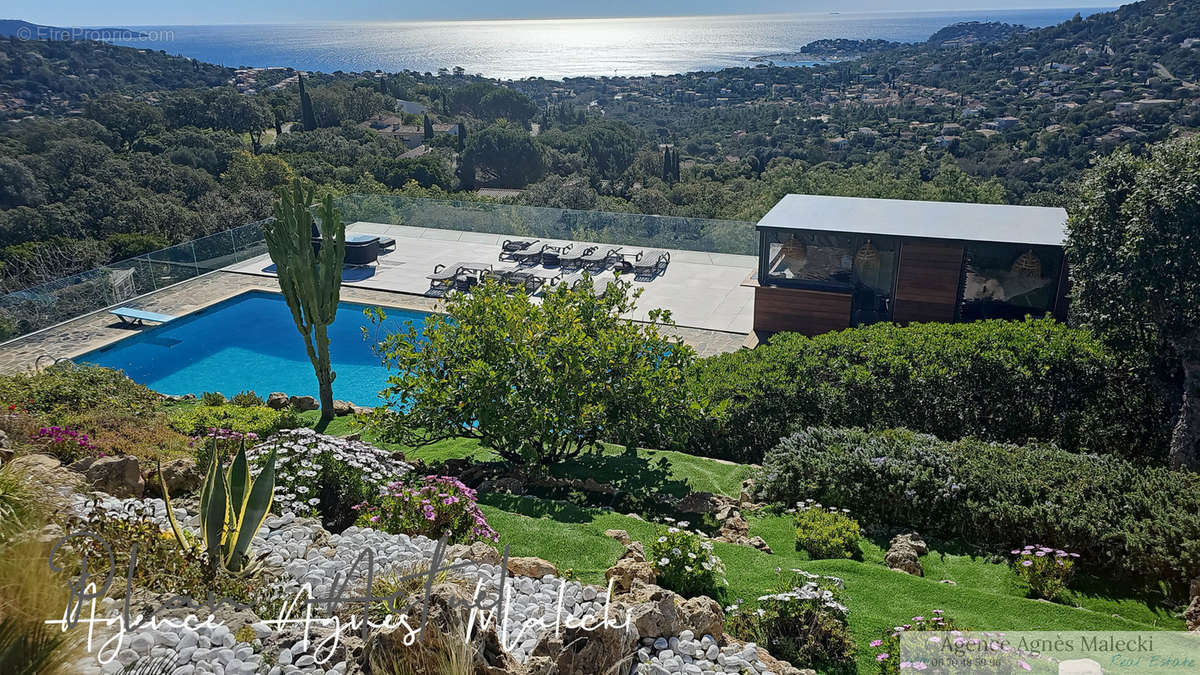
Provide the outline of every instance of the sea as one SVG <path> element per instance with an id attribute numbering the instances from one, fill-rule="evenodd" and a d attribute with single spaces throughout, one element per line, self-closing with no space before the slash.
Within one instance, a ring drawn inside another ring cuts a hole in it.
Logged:
<path id="1" fill-rule="evenodd" d="M 244 25 L 130 26 L 147 37 L 133 40 L 112 40 L 117 44 L 165 51 L 232 67 L 286 66 L 308 71 L 334 72 L 399 71 L 435 72 L 461 66 L 467 73 L 502 79 L 661 75 L 753 65 L 752 57 L 794 52 L 809 42 L 825 38 L 880 39 L 903 42 L 922 42 L 945 26 L 964 21 L 996 21 L 1036 27 L 1055 25 L 1079 13 L 1085 16 L 1111 8 L 1024 9 L 1020 10 L 741 15 L 643 18 L 438 21 Z M 776 60 L 776 65 L 809 65 L 813 62 L 786 63 Z"/>

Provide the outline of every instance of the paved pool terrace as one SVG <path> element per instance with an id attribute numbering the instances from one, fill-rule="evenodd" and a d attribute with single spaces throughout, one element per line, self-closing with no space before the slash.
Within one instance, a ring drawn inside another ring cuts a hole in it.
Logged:
<path id="1" fill-rule="evenodd" d="M 649 310 L 656 308 L 669 309 L 678 326 L 746 335 L 751 332 L 753 321 L 753 289 L 741 285 L 757 267 L 757 257 L 681 250 L 670 250 L 671 261 L 662 275 L 647 281 L 632 280 L 632 274 L 624 277 L 643 291 L 637 309 L 629 318 L 644 321 Z M 359 222 L 347 226 L 348 233 L 384 235 L 396 239 L 395 251 L 381 256 L 375 268 L 362 270 L 363 277 L 350 273 L 346 275 L 343 285 L 424 296 L 429 288 L 428 276 L 437 263 L 476 262 L 507 265 L 497 260 L 503 240 L 518 238 L 514 236 Z M 241 273 L 271 275 L 269 258 L 265 255 L 227 269 Z M 628 251 L 643 250 L 641 246 L 625 246 Z M 598 278 L 610 278 L 614 275 L 609 270 Z M 540 240 L 544 243 L 562 243 L 558 240 Z M 580 242 L 585 247 L 593 244 Z"/>
<path id="2" fill-rule="evenodd" d="M 650 281 L 633 281 L 633 285 L 644 290 L 632 319 L 645 320 L 647 311 L 657 307 L 671 310 L 678 327 L 674 331 L 703 356 L 735 350 L 743 345 L 752 328 L 753 290 L 742 285 L 758 265 L 755 257 L 671 249 L 671 261 L 664 274 Z M 426 278 L 435 264 L 460 261 L 497 262 L 501 242 L 511 236 L 358 222 L 348 226 L 349 233 L 378 234 L 396 238 L 396 250 L 382 256 L 373 268 L 348 270 L 341 297 L 346 301 L 431 312 L 439 311 L 440 299 L 426 295 L 430 285 Z M 105 311 L 97 311 L 0 345 L 0 373 L 21 372 L 60 358 L 73 358 L 129 336 L 142 329 L 125 326 Z M 120 304 L 179 317 L 251 290 L 279 291 L 266 255 L 164 288 Z M 607 271 L 601 278 L 613 276 Z"/>

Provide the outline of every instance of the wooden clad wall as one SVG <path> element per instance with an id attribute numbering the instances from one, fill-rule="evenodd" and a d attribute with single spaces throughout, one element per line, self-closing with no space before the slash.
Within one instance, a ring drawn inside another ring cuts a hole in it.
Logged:
<path id="1" fill-rule="evenodd" d="M 757 286 L 755 290 L 754 323 L 755 330 L 771 332 L 796 332 L 811 336 L 849 327 L 851 300 L 850 294 L 764 286 Z"/>
<path id="2" fill-rule="evenodd" d="M 893 320 L 899 323 L 920 322 L 952 322 L 955 318 L 964 252 L 962 243 L 906 240 L 901 243 L 893 315 Z"/>

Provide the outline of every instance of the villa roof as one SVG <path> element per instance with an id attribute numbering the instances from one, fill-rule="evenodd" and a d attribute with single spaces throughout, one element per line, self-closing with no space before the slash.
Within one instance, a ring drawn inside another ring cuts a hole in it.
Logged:
<path id="1" fill-rule="evenodd" d="M 1059 208 L 839 197 L 788 194 L 757 223 L 757 229 L 790 229 L 890 236 L 1062 246 L 1066 236 L 1067 211 Z"/>

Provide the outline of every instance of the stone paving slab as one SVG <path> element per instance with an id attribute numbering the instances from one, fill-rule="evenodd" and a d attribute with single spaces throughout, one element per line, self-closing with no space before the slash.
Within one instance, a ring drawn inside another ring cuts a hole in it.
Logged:
<path id="1" fill-rule="evenodd" d="M 651 307 L 670 308 L 679 327 L 667 331 L 679 335 L 703 357 L 742 348 L 752 321 L 752 291 L 739 285 L 756 259 L 745 255 L 750 267 L 730 267 L 694 261 L 710 255 L 702 252 L 672 252 L 673 261 L 664 275 L 650 281 L 634 281 L 634 286 L 643 290 L 640 307 L 630 318 L 643 321 Z M 397 239 L 397 252 L 383 256 L 364 279 L 342 283 L 342 300 L 428 312 L 440 311 L 441 299 L 424 295 L 429 284 L 425 278 L 436 261 L 453 262 L 476 254 L 482 262 L 494 262 L 503 235 L 461 232 L 462 241 L 409 236 L 424 233 L 424 228 L 358 223 L 349 228 L 351 232 L 387 235 Z M 121 323 L 105 310 L 89 314 L 0 345 L 0 373 L 22 372 L 64 358 L 73 358 L 142 331 Z M 273 274 L 264 271 L 271 263 L 265 255 L 189 280 L 120 304 L 180 317 L 250 290 L 279 291 Z M 744 262 L 735 258 L 726 262 Z"/>
<path id="2" fill-rule="evenodd" d="M 757 257 L 671 249 L 671 262 L 662 275 L 649 280 L 625 277 L 643 291 L 638 308 L 629 318 L 645 320 L 650 309 L 659 308 L 670 310 L 675 321 L 680 327 L 738 333 L 743 337 L 753 329 L 753 289 L 743 286 L 742 282 L 757 266 Z M 357 222 L 347 226 L 348 232 L 382 234 L 397 238 L 396 250 L 380 257 L 377 265 L 347 277 L 346 286 L 420 295 L 429 293 L 429 281 L 425 278 L 437 263 L 474 262 L 503 265 L 498 259 L 500 240 L 511 237 L 503 235 Z M 261 256 L 227 269 L 251 274 L 270 275 L 268 256 Z M 626 252 L 644 250 L 637 246 L 624 246 Z M 577 242 L 577 246 L 614 245 Z M 612 272 L 606 272 L 598 278 L 612 278 Z M 570 243 L 544 239 L 542 243 Z"/>

